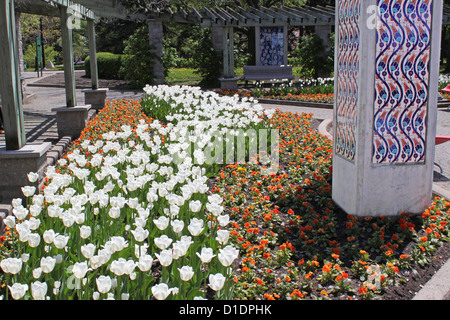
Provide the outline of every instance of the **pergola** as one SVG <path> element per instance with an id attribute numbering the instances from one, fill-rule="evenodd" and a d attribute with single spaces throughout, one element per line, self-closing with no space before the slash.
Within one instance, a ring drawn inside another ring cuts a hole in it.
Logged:
<path id="1" fill-rule="evenodd" d="M 0 0 L 0 41 L 2 45 L 0 49 L 0 66 L 2 73 L 0 80 L 0 92 L 2 99 L 2 108 L 5 132 L 6 150 L 20 150 L 26 143 L 23 116 L 19 66 L 16 33 L 16 21 L 15 16 L 16 12 L 60 17 L 64 65 L 64 69 L 67 109 L 76 110 L 77 104 L 76 98 L 74 64 L 73 66 L 72 24 L 74 19 L 83 19 L 87 20 L 89 42 L 89 50 L 91 58 L 92 89 L 103 91 L 98 88 L 94 21 L 99 18 L 127 18 L 125 10 L 119 1 L 113 0 Z"/>
<path id="2" fill-rule="evenodd" d="M 275 7 L 252 7 L 244 8 L 239 6 L 235 7 L 217 7 L 211 8 L 204 7 L 200 9 L 192 7 L 165 8 L 159 11 L 132 15 L 133 18 L 148 19 L 152 24 L 149 30 L 162 30 L 162 23 L 172 21 L 178 23 L 196 25 L 203 27 L 210 27 L 212 31 L 212 41 L 215 48 L 223 53 L 223 77 L 229 79 L 234 78 L 234 28 L 239 27 L 255 28 L 255 50 L 256 65 L 287 65 L 287 57 L 288 45 L 287 36 L 289 27 L 297 27 L 310 26 L 315 28 L 318 35 L 326 40 L 335 23 L 334 7 L 329 6 Z M 277 55 L 269 59 L 271 63 L 266 62 L 263 51 L 266 44 L 264 39 L 268 39 L 268 44 L 274 50 L 267 50 Z M 162 41 L 156 42 L 163 37 L 160 35 L 149 40 L 162 53 Z M 164 82 L 162 75 L 156 74 L 159 83 Z"/>
<path id="3" fill-rule="evenodd" d="M 234 79 L 234 45 L 233 36 L 235 27 L 253 27 L 255 31 L 255 50 L 256 66 L 261 66 L 269 64 L 264 58 L 264 47 L 272 44 L 272 50 L 265 50 L 273 52 L 273 42 L 278 44 L 279 57 L 271 60 L 271 64 L 287 65 L 288 48 L 287 43 L 287 33 L 289 27 L 303 27 L 307 26 L 315 28 L 315 33 L 327 43 L 328 37 L 335 25 L 335 6 L 318 6 L 266 7 L 221 7 L 208 8 L 180 7 L 175 8 L 171 6 L 151 12 L 132 14 L 131 18 L 145 19 L 149 21 L 150 41 L 156 48 L 160 55 L 162 54 L 162 23 L 171 21 L 178 23 L 196 25 L 203 27 L 211 27 L 213 44 L 216 49 L 223 52 L 223 78 Z M 450 25 L 450 6 L 444 6 L 443 17 L 443 25 Z M 161 70 L 155 74 L 159 83 L 164 83 L 164 77 L 162 71 L 163 67 L 160 65 L 155 68 Z M 265 38 L 269 39 L 269 44 L 265 43 Z"/>

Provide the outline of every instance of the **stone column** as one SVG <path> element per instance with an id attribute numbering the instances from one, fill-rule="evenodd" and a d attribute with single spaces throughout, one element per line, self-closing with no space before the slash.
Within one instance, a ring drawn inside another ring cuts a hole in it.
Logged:
<path id="1" fill-rule="evenodd" d="M 330 45 L 331 45 L 329 37 L 331 33 L 331 26 L 327 25 L 322 25 L 324 26 L 319 25 L 317 26 L 315 26 L 315 34 L 322 40 L 325 47 L 325 52 L 328 52 L 330 49 Z"/>
<path id="2" fill-rule="evenodd" d="M 102 109 L 105 105 L 106 101 L 106 97 L 109 90 L 108 88 L 99 88 L 98 70 L 97 61 L 96 50 L 95 27 L 95 21 L 92 19 L 87 19 L 87 25 L 89 45 L 90 65 L 92 89 L 86 89 L 82 91 L 85 95 L 85 104 L 91 104 L 92 108 L 98 110 Z"/>
<path id="3" fill-rule="evenodd" d="M 405 0 L 398 1 L 354 0 L 336 0 L 335 110 L 334 115 L 333 185 L 332 190 L 333 200 L 347 213 L 359 216 L 396 216 L 403 212 L 414 214 L 422 213 L 431 203 L 437 112 L 436 106 L 437 102 L 442 13 L 442 1 L 435 0 L 412 2 Z"/>
<path id="4" fill-rule="evenodd" d="M 75 75 L 73 61 L 73 54 L 72 31 L 73 26 L 72 21 L 73 18 L 71 12 L 67 7 L 60 6 L 61 30 L 64 65 L 64 73 L 66 96 L 66 106 L 58 107 L 51 110 L 57 113 L 57 124 L 59 137 L 69 136 L 74 139 L 78 138 L 81 133 L 84 129 L 88 121 L 89 111 L 91 109 L 91 105 L 77 105 L 76 88 Z"/>
<path id="5" fill-rule="evenodd" d="M 152 52 L 155 53 L 158 58 L 161 58 L 163 54 L 163 28 L 162 21 L 152 19 L 147 20 L 149 32 L 149 38 L 150 46 L 153 47 Z M 159 59 L 155 59 L 154 67 L 153 71 L 156 78 L 156 84 L 164 84 L 165 81 L 164 76 L 164 68 L 163 63 Z"/>
<path id="6" fill-rule="evenodd" d="M 2 0 L 0 3 L 0 66 L 1 73 L 0 80 L 0 93 L 2 101 L 2 106 L 3 122 L 5 133 L 6 149 L 11 150 L 18 150 L 26 144 L 26 138 L 24 126 L 22 103 L 21 86 L 19 64 L 17 52 L 17 44 L 15 20 L 14 5 L 14 1 L 10 0 Z"/>
<path id="7" fill-rule="evenodd" d="M 23 52 L 23 44 L 21 26 L 21 13 L 16 11 L 15 14 L 16 24 L 17 36 L 18 50 L 19 68 L 21 75 L 25 71 L 24 67 Z"/>
<path id="8" fill-rule="evenodd" d="M 222 28 L 223 56 L 223 77 L 219 78 L 221 85 L 221 90 L 238 90 L 238 78 L 235 77 L 235 73 L 234 56 L 234 30 L 232 26 Z"/>

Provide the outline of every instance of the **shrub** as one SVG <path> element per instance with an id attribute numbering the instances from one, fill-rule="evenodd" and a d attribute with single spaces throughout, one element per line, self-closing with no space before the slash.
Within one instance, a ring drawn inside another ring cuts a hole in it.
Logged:
<path id="1" fill-rule="evenodd" d="M 149 36 L 147 26 L 144 26 L 136 30 L 136 33 L 130 36 L 125 42 L 126 48 L 125 46 L 122 62 L 121 72 L 126 80 L 130 80 L 133 81 L 133 85 L 138 88 L 142 88 L 148 84 L 150 85 L 155 84 L 155 78 L 153 70 L 154 62 L 157 57 L 152 51 L 152 48 L 149 42 Z"/>
<path id="2" fill-rule="evenodd" d="M 292 64 L 300 67 L 300 72 L 299 76 L 305 78 L 317 78 L 321 76 L 328 75 L 332 72 L 331 64 L 325 51 L 325 47 L 321 38 L 314 34 L 303 36 L 298 47 L 293 51 Z"/>
<path id="3" fill-rule="evenodd" d="M 201 75 L 202 79 L 200 82 L 200 86 L 205 87 L 216 87 L 220 85 L 219 80 L 221 76 L 221 72 L 223 68 L 223 60 L 222 53 L 215 49 L 213 46 L 211 38 L 211 32 L 208 28 L 204 32 L 202 37 L 198 44 L 195 48 L 195 59 L 193 62 L 194 66 L 197 70 L 196 73 Z"/>
<path id="4" fill-rule="evenodd" d="M 121 68 L 123 55 L 106 52 L 98 52 L 97 55 L 98 77 L 102 79 L 123 79 L 123 76 L 121 75 L 120 68 Z M 87 77 L 91 77 L 90 68 L 90 57 L 85 58 L 85 69 Z"/>
<path id="5" fill-rule="evenodd" d="M 30 45 L 29 45 L 24 52 L 24 56 L 23 57 L 24 61 L 27 66 L 27 68 L 35 68 L 36 48 L 36 44 L 34 43 Z M 61 52 L 56 51 L 54 47 L 50 46 L 45 46 L 45 56 L 46 62 L 50 61 L 54 62 L 61 59 Z"/>

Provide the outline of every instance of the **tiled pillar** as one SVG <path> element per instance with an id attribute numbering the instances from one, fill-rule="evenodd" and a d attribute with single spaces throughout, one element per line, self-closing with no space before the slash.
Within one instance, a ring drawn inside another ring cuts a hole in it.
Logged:
<path id="1" fill-rule="evenodd" d="M 153 51 L 159 59 L 163 56 L 163 26 L 161 21 L 152 19 L 147 20 L 149 31 L 149 36 L 150 46 L 154 47 Z M 164 67 L 162 61 L 155 59 L 154 66 L 154 75 L 156 79 L 156 84 L 164 84 L 165 80 L 164 75 Z"/>
<path id="2" fill-rule="evenodd" d="M 416 1 L 400 0 L 336 0 L 335 112 L 334 116 L 333 201 L 348 213 L 360 216 L 394 216 L 404 212 L 415 214 L 420 213 L 429 206 L 431 200 L 437 114 L 437 101 L 442 14 L 442 0 L 420 0 Z"/>

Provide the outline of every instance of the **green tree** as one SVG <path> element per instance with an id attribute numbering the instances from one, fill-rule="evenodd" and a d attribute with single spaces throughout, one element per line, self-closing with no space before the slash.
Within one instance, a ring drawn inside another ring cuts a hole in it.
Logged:
<path id="1" fill-rule="evenodd" d="M 148 29 L 145 25 L 136 30 L 135 34 L 131 35 L 128 40 L 125 41 L 125 48 L 123 52 L 121 72 L 126 80 L 131 80 L 136 88 L 142 88 L 147 84 L 151 85 L 155 83 L 155 79 L 153 71 L 154 59 L 158 59 L 152 51 L 153 48 L 150 45 L 148 40 L 149 36 Z"/>
<path id="2" fill-rule="evenodd" d="M 294 50 L 292 59 L 291 60 L 293 64 L 300 67 L 300 77 L 307 78 L 314 78 L 326 76 L 330 74 L 331 70 L 330 66 L 331 64 L 325 52 L 325 47 L 321 38 L 319 38 L 316 34 L 312 33 L 313 34 L 303 36 L 300 40 L 299 46 Z"/>
<path id="3" fill-rule="evenodd" d="M 197 70 L 196 73 L 200 74 L 202 78 L 200 85 L 204 87 L 216 87 L 220 85 L 219 80 L 217 80 L 221 77 L 221 73 L 223 69 L 223 59 L 222 52 L 217 51 L 213 46 L 211 38 L 211 32 L 209 28 L 202 30 L 202 36 L 194 50 L 196 57 L 193 62 L 194 66 Z"/>

